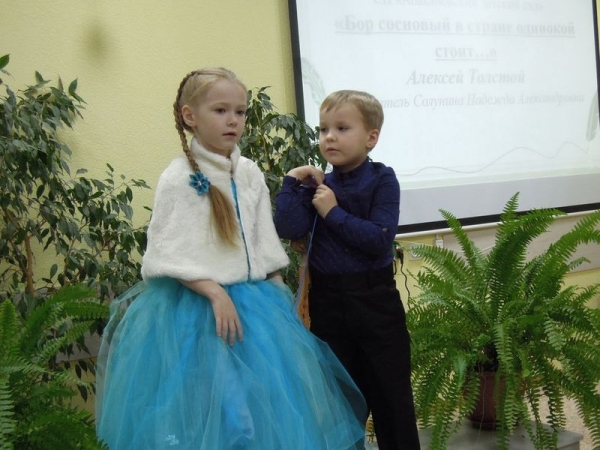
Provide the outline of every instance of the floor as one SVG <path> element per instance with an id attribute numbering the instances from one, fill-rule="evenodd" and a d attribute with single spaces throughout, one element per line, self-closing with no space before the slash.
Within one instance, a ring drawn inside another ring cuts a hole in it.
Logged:
<path id="1" fill-rule="evenodd" d="M 565 414 L 567 418 L 567 422 L 566 429 L 583 435 L 583 439 L 580 443 L 580 450 L 593 450 L 592 441 L 589 431 L 584 427 L 583 423 L 578 414 L 575 402 L 565 398 Z M 371 443 L 371 449 L 374 450 L 378 449 L 376 443 Z M 542 410 L 543 415 L 547 414 L 547 410 Z M 600 384 L 598 389 L 600 393 Z"/>

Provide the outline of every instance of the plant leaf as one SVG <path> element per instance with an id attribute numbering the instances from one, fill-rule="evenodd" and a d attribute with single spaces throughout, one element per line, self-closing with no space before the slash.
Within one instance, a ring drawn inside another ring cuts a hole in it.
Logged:
<path id="1" fill-rule="evenodd" d="M 73 96 L 75 94 L 77 87 L 78 81 L 79 80 L 75 79 L 70 83 L 68 90 L 69 94 Z"/>
<path id="2" fill-rule="evenodd" d="M 10 59 L 9 54 L 7 54 L 1 57 L 0 58 L 0 70 L 4 69 L 8 64 Z"/>

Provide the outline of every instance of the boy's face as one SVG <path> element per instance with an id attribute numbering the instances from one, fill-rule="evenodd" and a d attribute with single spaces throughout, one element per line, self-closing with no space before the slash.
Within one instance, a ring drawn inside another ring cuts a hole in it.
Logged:
<path id="1" fill-rule="evenodd" d="M 376 145 L 380 131 L 376 129 L 367 130 L 365 126 L 360 112 L 356 106 L 350 103 L 346 103 L 337 108 L 320 112 L 320 127 L 319 142 L 320 152 L 327 161 L 342 172 L 348 172 L 359 166 L 367 158 L 368 152 Z"/>

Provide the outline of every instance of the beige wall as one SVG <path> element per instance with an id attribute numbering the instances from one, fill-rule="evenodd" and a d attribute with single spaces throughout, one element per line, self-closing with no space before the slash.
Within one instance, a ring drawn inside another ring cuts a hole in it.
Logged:
<path id="1" fill-rule="evenodd" d="M 13 87 L 21 87 L 34 82 L 34 70 L 55 81 L 59 74 L 66 83 L 78 77 L 79 93 L 87 102 L 84 118 L 76 123 L 74 133 L 69 133 L 68 140 L 74 153 L 74 167 L 86 167 L 94 174 L 103 174 L 106 162 L 110 162 L 118 173 L 145 180 L 153 187 L 160 173 L 171 159 L 181 151 L 178 137 L 174 128 L 171 108 L 179 82 L 188 71 L 205 66 L 225 66 L 235 71 L 249 88 L 268 85 L 275 104 L 284 112 L 295 111 L 287 0 L 188 0 L 164 1 L 144 0 L 111 1 L 103 0 L 30 0 L 24 1 L 0 0 L 0 55 L 10 53 L 11 61 L 7 69 L 14 77 L 6 80 Z M 152 204 L 152 192 L 137 198 L 138 218 L 147 217 L 141 206 Z"/>
<path id="2" fill-rule="evenodd" d="M 271 85 L 270 94 L 281 112 L 295 111 L 287 0 L 181 0 L 171 1 L 135 0 L 121 1 L 93 0 L 30 0 L 24 1 L 0 0 L 0 55 L 10 52 L 11 62 L 8 68 L 14 78 L 6 80 L 15 88 L 33 82 L 35 69 L 52 80 L 60 75 L 66 83 L 78 77 L 80 95 L 88 102 L 83 120 L 76 123 L 74 132 L 65 135 L 74 152 L 73 166 L 87 168 L 96 176 L 102 175 L 106 161 L 128 177 L 143 178 L 153 187 L 161 171 L 180 149 L 173 123 L 171 107 L 179 81 L 189 71 L 202 66 L 219 65 L 231 68 L 251 87 Z M 576 273 L 568 281 L 584 284 L 600 281 L 600 269 Z M 136 197 L 138 221 L 146 220 L 148 214 L 141 206 L 152 204 L 152 192 L 146 192 Z M 414 272 L 418 270 L 419 262 L 406 259 L 407 267 Z M 433 244 L 433 235 L 410 240 Z M 404 292 L 404 280 L 401 275 L 398 282 Z"/>

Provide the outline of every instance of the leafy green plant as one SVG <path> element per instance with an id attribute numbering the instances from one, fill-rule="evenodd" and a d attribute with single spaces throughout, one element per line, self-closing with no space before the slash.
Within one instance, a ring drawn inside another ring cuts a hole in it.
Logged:
<path id="1" fill-rule="evenodd" d="M 94 321 L 108 315 L 108 305 L 96 299 L 96 291 L 82 285 L 72 285 L 58 291 L 23 316 L 16 310 L 13 301 L 6 299 L 0 303 L 0 449 L 54 450 L 59 449 L 96 449 L 105 448 L 97 441 L 93 419 L 90 413 L 69 405 L 69 400 L 77 394 L 77 387 L 89 388 L 89 385 L 64 368 L 55 365 L 53 361 L 58 353 L 84 335 Z"/>
<path id="2" fill-rule="evenodd" d="M 124 176 L 116 176 L 110 164 L 105 179 L 97 179 L 84 176 L 87 170 L 81 169 L 73 176 L 68 162 L 72 151 L 60 138 L 60 131 L 71 127 L 83 108 L 84 101 L 77 93 L 77 79 L 65 89 L 61 80 L 54 87 L 36 71 L 36 84 L 16 92 L 4 83 L 6 94 L 0 98 L 0 252 L 0 296 L 16 298 L 21 312 L 30 309 L 48 293 L 52 293 L 59 287 L 84 281 L 96 287 L 101 297 L 108 299 L 122 291 L 139 279 L 140 264 L 136 254 L 145 249 L 145 226 L 135 228 L 132 222 L 133 212 L 131 204 L 133 197 L 133 188 L 147 188 L 144 180 L 126 180 Z M 55 255 L 54 263 L 42 274 L 35 255 L 42 252 Z M 0 58 L 0 68 L 3 72 L 10 58 L 6 55 Z"/>
<path id="3" fill-rule="evenodd" d="M 270 191 L 273 205 L 275 196 L 280 190 L 284 175 L 293 168 L 301 165 L 312 164 L 324 169 L 326 164 L 318 149 L 318 136 L 316 131 L 295 114 L 282 114 L 277 112 L 269 96 L 266 92 L 267 87 L 262 87 L 248 92 L 249 99 L 244 133 L 239 143 L 242 155 L 254 160 L 264 172 L 266 181 Z M 298 286 L 298 269 L 301 257 L 298 253 L 292 250 L 289 243 L 284 243 L 291 263 L 283 272 L 284 279 L 294 291 Z"/>
<path id="4" fill-rule="evenodd" d="M 140 280 L 140 255 L 146 243 L 146 225 L 135 227 L 133 223 L 133 188 L 148 188 L 143 180 L 126 180 L 123 175 L 117 176 L 110 164 L 104 179 L 85 177 L 86 169 L 80 169 L 72 176 L 70 165 L 71 149 L 61 140 L 61 131 L 72 127 L 84 107 L 84 101 L 77 93 L 77 80 L 72 81 L 66 89 L 60 78 L 54 87 L 36 71 L 36 84 L 15 92 L 0 79 L 6 93 L 0 97 L 0 299 L 12 299 L 22 316 L 38 307 L 60 288 L 77 283 L 85 283 L 95 288 L 99 298 L 109 300 Z M 67 345 L 63 350 L 68 355 L 87 349 L 83 336 Z M 73 362 L 78 377 L 84 372 L 94 372 L 94 365 L 82 360 Z M 10 56 L 0 56 L 0 71 L 5 75 Z M 89 332 L 94 335 L 102 325 L 102 320 L 90 323 Z M 88 385 L 79 385 L 82 398 L 87 401 Z"/>
<path id="5" fill-rule="evenodd" d="M 596 448 L 600 448 L 600 394 L 596 391 L 600 378 L 600 310 L 587 306 L 600 290 L 600 283 L 585 287 L 565 286 L 564 278 L 570 271 L 584 262 L 583 258 L 574 258 L 574 253 L 581 244 L 600 244 L 600 211 L 589 214 L 537 256 L 527 260 L 528 248 L 533 239 L 543 234 L 562 212 L 553 209 L 535 210 L 523 215 L 517 213 L 518 199 L 518 193 L 506 203 L 496 234 L 494 247 L 486 254 L 474 244 L 456 217 L 446 211 L 441 212 L 460 245 L 462 256 L 448 249 L 426 246 L 415 247 L 414 253 L 422 257 L 425 265 L 416 276 L 421 295 L 410 300 L 407 320 L 412 339 L 413 387 L 418 418 L 421 426 L 432 428 L 431 449 L 444 449 L 451 434 L 458 429 L 460 419 L 474 410 L 481 378 L 476 373 L 483 371 L 495 371 L 494 397 L 497 415 L 499 449 L 507 449 L 509 439 L 517 423 L 525 427 L 537 450 L 556 448 L 558 429 L 565 427 L 564 397 L 573 399 L 586 426 L 590 431 Z M 550 414 L 543 418 L 539 408 L 546 401 Z M 541 425 L 543 421 L 551 426 L 550 432 Z"/>

